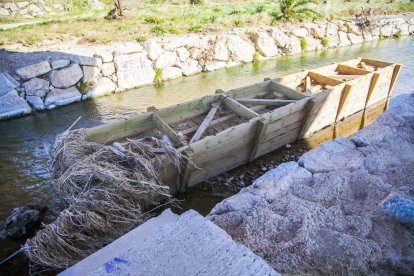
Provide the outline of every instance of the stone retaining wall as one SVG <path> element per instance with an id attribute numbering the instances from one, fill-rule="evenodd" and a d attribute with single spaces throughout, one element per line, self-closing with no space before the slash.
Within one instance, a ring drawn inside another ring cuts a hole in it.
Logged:
<path id="1" fill-rule="evenodd" d="M 60 4 L 53 4 L 50 8 L 44 0 L 32 0 L 28 1 L 24 1 L 7 3 L 0 3 L 0 16 L 18 16 L 26 18 L 32 18 L 38 16 L 42 16 L 47 14 L 50 15 L 54 15 L 58 13 L 63 11 L 63 6 Z"/>
<path id="2" fill-rule="evenodd" d="M 383 38 L 410 35 L 414 34 L 414 15 L 407 16 L 391 16 L 372 19 L 368 22 L 346 21 L 332 21 L 256 29 L 236 29 L 229 33 L 197 35 L 193 34 L 169 38 L 152 40 L 142 44 L 130 42 L 110 46 L 90 56 L 74 56 L 44 61 L 17 69 L 14 74 L 0 73 L 0 120 L 30 113 L 34 110 L 40 111 L 107 94 L 161 81 L 237 65 L 250 62 L 256 59 L 262 60 L 284 55 L 291 55 L 329 48 L 347 46 Z"/>

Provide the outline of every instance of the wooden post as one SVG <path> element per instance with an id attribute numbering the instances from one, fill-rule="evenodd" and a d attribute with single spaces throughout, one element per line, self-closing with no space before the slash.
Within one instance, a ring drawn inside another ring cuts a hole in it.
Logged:
<path id="1" fill-rule="evenodd" d="M 348 98 L 349 92 L 351 91 L 352 87 L 351 85 L 347 84 L 344 86 L 344 90 L 342 92 L 341 99 L 340 97 L 340 102 L 338 106 L 337 115 L 336 113 L 335 123 L 336 123 L 341 112 L 343 107 L 345 104 Z"/>
<path id="2" fill-rule="evenodd" d="M 370 70 L 366 64 L 362 61 L 360 63 L 362 68 L 367 71 L 373 71 L 371 70 Z"/>
<path id="3" fill-rule="evenodd" d="M 268 122 L 264 118 L 260 118 L 257 122 L 256 124 L 257 126 L 254 139 L 253 141 L 253 145 L 252 150 L 249 157 L 249 162 L 253 161 L 257 153 L 260 148 L 261 142 L 265 139 Z"/>
<path id="4" fill-rule="evenodd" d="M 390 85 L 388 93 L 387 100 L 384 110 L 384 111 L 388 109 L 389 105 L 389 101 L 396 81 L 398 77 L 401 70 L 402 65 L 400 64 L 396 64 L 394 68 L 393 74 Z"/>
<path id="5" fill-rule="evenodd" d="M 287 104 L 296 102 L 296 100 L 283 100 L 265 99 L 237 99 L 235 100 L 242 104 L 260 105 L 271 106 L 282 106 Z"/>
<path id="6" fill-rule="evenodd" d="M 194 135 L 191 139 L 189 143 L 190 144 L 191 144 L 199 140 L 207 129 L 214 117 L 218 109 L 220 104 L 213 104 L 211 109 L 199 127 Z"/>
<path id="7" fill-rule="evenodd" d="M 305 108 L 305 113 L 303 121 L 303 124 L 301 128 L 301 131 L 298 137 L 298 140 L 304 137 L 305 134 L 307 129 L 305 129 L 305 126 L 307 126 L 310 119 L 311 119 L 310 116 L 311 112 L 312 112 L 315 105 L 315 102 L 312 98 L 306 103 Z"/>
<path id="8" fill-rule="evenodd" d="M 224 103 L 226 106 L 228 108 L 237 114 L 244 118 L 249 120 L 256 117 L 260 116 L 258 113 L 239 103 L 233 99 L 229 97 L 224 94 L 221 94 L 223 98 Z"/>
<path id="9" fill-rule="evenodd" d="M 168 137 L 173 143 L 179 147 L 180 147 L 187 144 L 187 142 L 181 137 L 160 117 L 157 112 L 153 112 L 153 122 L 155 127 L 163 133 L 168 136 Z"/>
<path id="10" fill-rule="evenodd" d="M 183 192 L 188 186 L 189 179 L 191 175 L 190 174 L 193 167 L 192 160 L 193 152 L 191 148 L 188 148 L 181 153 L 187 157 L 188 158 L 184 158 L 182 164 L 183 172 L 179 175 L 178 179 L 179 183 L 178 184 L 180 193 L 181 192 Z"/>

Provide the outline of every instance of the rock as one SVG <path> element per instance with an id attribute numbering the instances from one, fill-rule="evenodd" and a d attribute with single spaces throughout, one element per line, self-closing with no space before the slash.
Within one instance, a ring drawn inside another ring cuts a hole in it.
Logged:
<path id="1" fill-rule="evenodd" d="M 177 55 L 175 52 L 171 52 L 167 51 L 169 52 L 164 52 L 161 54 L 159 56 L 155 64 L 155 67 L 161 69 L 173 66 L 177 61 Z"/>
<path id="2" fill-rule="evenodd" d="M 227 63 L 223 61 L 207 61 L 204 66 L 204 70 L 207 71 L 213 71 L 218 69 L 225 68 L 227 65 Z"/>
<path id="3" fill-rule="evenodd" d="M 316 38 L 320 39 L 326 36 L 326 30 L 327 26 L 325 25 L 320 25 L 314 24 L 309 28 L 310 35 Z"/>
<path id="4" fill-rule="evenodd" d="M 307 37 L 305 38 L 306 44 L 305 51 L 309 52 L 312 51 L 316 51 L 314 50 L 319 49 L 323 47 L 319 46 L 320 42 L 314 38 L 312 37 Z"/>
<path id="5" fill-rule="evenodd" d="M 99 68 L 98 67 L 90 66 L 82 66 L 83 75 L 82 82 L 87 83 L 95 83 L 100 72 Z"/>
<path id="6" fill-rule="evenodd" d="M 147 57 L 147 55 L 144 51 L 144 53 L 137 53 L 129 55 L 122 55 L 116 56 L 114 60 L 115 66 L 117 70 L 118 84 L 119 88 L 124 88 L 122 89 L 130 88 L 146 84 L 152 83 L 155 75 L 155 72 L 150 61 Z"/>
<path id="7" fill-rule="evenodd" d="M 184 76 L 187 76 L 192 75 L 198 73 L 202 71 L 202 67 L 199 65 L 198 61 L 192 59 L 188 59 L 183 63 L 179 64 L 179 66 L 181 69 Z"/>
<path id="8" fill-rule="evenodd" d="M 368 42 L 374 40 L 374 38 L 370 32 L 368 31 L 363 31 L 363 37 L 364 41 Z"/>
<path id="9" fill-rule="evenodd" d="M 176 51 L 180 61 L 183 62 L 187 60 L 190 56 L 190 54 L 188 50 L 184 47 L 181 47 L 176 50 Z"/>
<path id="10" fill-rule="evenodd" d="M 69 66 L 59 70 L 54 70 L 49 74 L 49 78 L 51 82 L 52 85 L 56 88 L 68 88 L 76 84 L 83 77 L 83 73 L 82 70 L 78 64 L 74 63 Z"/>
<path id="11" fill-rule="evenodd" d="M 41 205 L 37 203 L 30 203 L 25 206 L 16 208 L 14 208 L 11 214 L 5 219 L 0 223 L 0 239 L 15 239 L 25 237 L 36 230 L 37 227 L 40 226 L 41 218 L 42 213 L 46 210 L 46 206 Z"/>
<path id="12" fill-rule="evenodd" d="M 277 46 L 283 48 L 287 47 L 289 44 L 289 37 L 282 31 L 278 29 L 272 29 L 271 33 L 270 34 L 273 39 L 274 39 Z"/>
<path id="13" fill-rule="evenodd" d="M 338 26 L 336 24 L 332 23 L 328 23 L 326 29 L 326 36 L 337 36 L 338 30 Z"/>
<path id="14" fill-rule="evenodd" d="M 254 47 L 244 40 L 239 37 L 235 35 L 231 35 L 229 36 L 228 37 L 228 50 L 230 51 L 231 57 L 233 61 L 246 63 L 246 62 L 250 62 L 253 60 L 253 56 L 255 52 L 255 51 Z"/>
<path id="15" fill-rule="evenodd" d="M 1 96 L 0 97 L 0 120 L 5 119 L 11 118 L 31 113 L 32 110 L 25 100 L 19 96 L 17 92 L 13 90 Z"/>
<path id="16" fill-rule="evenodd" d="M 130 42 L 126 42 L 124 43 L 118 44 L 114 52 L 114 56 L 119 55 L 124 55 L 138 53 L 143 51 L 143 47 L 138 43 Z"/>
<path id="17" fill-rule="evenodd" d="M 15 89 L 20 86 L 19 82 L 18 82 L 6 72 L 2 72 L 4 73 L 0 73 L 0 96 L 2 96 Z"/>
<path id="18" fill-rule="evenodd" d="M 163 71 L 162 79 L 165 80 L 177 78 L 182 76 L 182 72 L 180 68 L 176 67 L 166 67 L 168 68 L 164 68 Z"/>
<path id="19" fill-rule="evenodd" d="M 153 61 L 157 60 L 157 59 L 163 51 L 160 45 L 152 40 L 144 45 L 144 49 L 146 50 L 148 54 L 148 58 Z"/>
<path id="20" fill-rule="evenodd" d="M 338 36 L 334 35 L 336 36 L 329 36 L 327 37 L 328 41 L 328 45 L 326 45 L 330 48 L 337 47 L 338 43 Z"/>
<path id="21" fill-rule="evenodd" d="M 3 8 L 0 8 L 0 16 L 9 16 L 9 14 L 10 14 L 8 10 Z"/>
<path id="22" fill-rule="evenodd" d="M 28 66 L 20 68 L 16 70 L 16 74 L 23 79 L 30 79 L 47 73 L 51 71 L 51 69 L 50 65 L 47 61 L 43 61 L 43 62 L 38 63 Z"/>
<path id="23" fill-rule="evenodd" d="M 356 44 L 360 44 L 364 42 L 364 40 L 362 36 L 363 35 L 356 35 L 353 33 L 348 33 L 348 38 L 353 45 Z"/>
<path id="24" fill-rule="evenodd" d="M 116 90 L 116 85 L 109 78 L 103 77 L 97 81 L 97 83 L 92 86 L 83 97 L 82 99 L 86 99 L 99 97 L 104 96 L 110 94 Z"/>
<path id="25" fill-rule="evenodd" d="M 70 104 L 74 102 L 80 101 L 82 97 L 82 95 L 78 90 L 76 87 L 71 87 L 64 89 L 52 88 L 48 94 L 47 95 L 44 102 L 46 107 L 49 109 L 52 109 L 58 106 L 62 106 Z"/>
<path id="26" fill-rule="evenodd" d="M 346 25 L 348 34 L 353 34 L 357 36 L 361 35 L 362 33 L 362 31 L 355 23 L 351 22 L 353 23 L 348 22 Z"/>
<path id="27" fill-rule="evenodd" d="M 17 7 L 20 9 L 21 9 L 29 5 L 29 2 L 23 1 L 25 2 L 16 2 Z"/>
<path id="28" fill-rule="evenodd" d="M 290 42 L 287 49 L 289 53 L 293 55 L 296 54 L 301 53 L 302 49 L 301 48 L 301 44 L 299 39 L 295 36 L 290 36 L 289 39 Z"/>
<path id="29" fill-rule="evenodd" d="M 283 163 L 257 179 L 250 187 L 243 189 L 236 195 L 226 199 L 214 207 L 208 218 L 230 234 L 234 240 L 246 246 L 263 258 L 276 270 L 288 274 L 324 274 L 331 273 L 338 275 L 350 270 L 346 260 L 352 259 L 352 270 L 365 274 L 371 274 L 384 269 L 389 273 L 401 273 L 412 274 L 414 270 L 411 258 L 414 242 L 411 225 L 406 224 L 413 221 L 414 202 L 412 198 L 412 186 L 414 159 L 413 135 L 414 111 L 414 96 L 401 101 L 396 108 L 392 107 L 372 124 L 352 137 L 352 141 L 342 138 L 327 142 L 303 155 L 298 162 Z"/>
<path id="30" fill-rule="evenodd" d="M 187 44 L 188 40 L 187 38 L 179 37 L 175 37 L 171 38 L 168 38 L 170 39 L 163 44 L 163 49 L 168 51 L 171 50 L 185 46 Z"/>
<path id="31" fill-rule="evenodd" d="M 273 57 L 277 55 L 278 54 L 278 50 L 273 38 L 266 33 L 259 33 L 254 35 L 253 35 L 252 39 L 256 46 L 260 54 L 261 54 L 265 57 Z"/>
<path id="32" fill-rule="evenodd" d="M 49 81 L 42 79 L 38 78 L 34 78 L 24 83 L 22 86 L 25 90 L 26 91 L 26 95 L 31 96 L 37 96 L 41 98 L 44 98 L 46 94 L 49 90 Z"/>
<path id="33" fill-rule="evenodd" d="M 397 31 L 399 30 L 401 31 L 401 35 L 405 36 L 410 34 L 409 27 L 410 26 L 406 23 L 402 23 L 404 24 L 401 24 L 397 30 Z"/>
<path id="34" fill-rule="evenodd" d="M 115 73 L 115 66 L 113 62 L 109 62 L 111 63 L 104 63 L 101 68 L 102 75 L 106 77 L 107 76 L 109 76 Z"/>
<path id="35" fill-rule="evenodd" d="M 343 47 L 343 46 L 347 46 L 351 45 L 351 42 L 348 40 L 347 33 L 340 31 L 338 33 L 339 38 L 339 42 L 338 46 Z"/>
<path id="36" fill-rule="evenodd" d="M 45 110 L 45 106 L 41 97 L 37 96 L 26 96 L 26 99 L 28 103 L 32 106 L 32 108 L 38 111 L 40 111 Z"/>
<path id="37" fill-rule="evenodd" d="M 108 63 L 113 61 L 113 56 L 112 52 L 108 51 L 101 51 L 97 52 L 94 56 L 94 57 L 99 58 L 101 59 L 103 63 Z"/>
<path id="38" fill-rule="evenodd" d="M 293 35 L 300 38 L 306 38 L 309 34 L 307 29 L 305 28 L 297 28 L 292 31 L 292 33 Z"/>
<path id="39" fill-rule="evenodd" d="M 51 63 L 52 69 L 58 69 L 68 66 L 70 64 L 70 60 L 66 59 L 60 59 L 58 60 L 53 60 Z"/>
<path id="40" fill-rule="evenodd" d="M 393 26 L 389 24 L 387 25 L 386 25 L 380 28 L 380 34 L 384 37 L 389 37 L 393 35 Z"/>
<path id="41" fill-rule="evenodd" d="M 39 13 L 43 13 L 42 9 L 40 9 L 37 5 L 33 4 L 30 4 L 27 8 L 29 12 L 30 13 L 34 14 Z"/>
<path id="42" fill-rule="evenodd" d="M 229 52 L 227 48 L 225 43 L 220 41 L 216 43 L 214 50 L 214 59 L 220 61 L 228 61 L 229 57 Z"/>

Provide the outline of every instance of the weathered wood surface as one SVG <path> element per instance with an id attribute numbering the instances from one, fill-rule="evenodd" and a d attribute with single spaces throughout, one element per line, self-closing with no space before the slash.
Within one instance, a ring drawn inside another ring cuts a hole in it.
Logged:
<path id="1" fill-rule="evenodd" d="M 154 126 L 157 129 L 167 136 L 175 145 L 176 146 L 180 147 L 188 143 L 172 129 L 158 114 L 158 112 L 154 112 L 152 118 Z"/>
<path id="2" fill-rule="evenodd" d="M 257 117 L 261 116 L 256 112 L 233 99 L 224 94 L 220 94 L 222 97 L 223 102 L 226 106 L 227 108 L 236 113 L 242 117 L 249 120 L 256 117 Z"/>
<path id="3" fill-rule="evenodd" d="M 366 106 L 369 106 L 374 104 L 382 100 L 387 98 L 388 96 L 389 91 L 393 74 L 394 70 L 394 66 L 390 66 L 390 67 L 381 68 L 381 71 L 377 73 L 374 73 L 376 78 L 375 83 L 373 83 L 372 89 L 373 89 L 371 94 L 368 100 L 367 101 Z"/>
<path id="4" fill-rule="evenodd" d="M 220 104 L 213 104 L 211 109 L 199 127 L 194 135 L 191 139 L 189 143 L 190 144 L 191 144 L 201 139 L 202 136 L 209 126 L 215 115 L 218 109 Z"/>
<path id="5" fill-rule="evenodd" d="M 265 99 L 245 99 L 239 98 L 235 100 L 242 104 L 258 105 L 273 106 L 282 106 L 287 104 L 296 102 L 296 100 L 283 100 Z"/>
<path id="6" fill-rule="evenodd" d="M 371 105 L 366 108 L 364 114 L 364 119 L 363 117 L 364 122 L 363 127 L 365 127 L 369 125 L 375 121 L 375 119 L 385 111 L 387 102 L 387 99 L 382 99 L 384 100 L 379 101 L 374 104 Z"/>

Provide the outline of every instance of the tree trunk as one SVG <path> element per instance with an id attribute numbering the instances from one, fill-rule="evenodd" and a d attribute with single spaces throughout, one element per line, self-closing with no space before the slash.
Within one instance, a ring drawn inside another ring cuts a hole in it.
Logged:
<path id="1" fill-rule="evenodd" d="M 115 8 L 111 10 L 107 16 L 104 18 L 109 19 L 117 19 L 121 18 L 125 16 L 124 12 L 125 10 L 125 0 L 114 0 L 114 4 Z"/>

